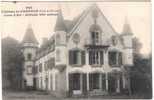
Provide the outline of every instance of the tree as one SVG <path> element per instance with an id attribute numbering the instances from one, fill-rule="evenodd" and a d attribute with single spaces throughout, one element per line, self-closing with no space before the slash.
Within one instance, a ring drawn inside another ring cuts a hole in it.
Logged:
<path id="1" fill-rule="evenodd" d="M 2 82 L 3 80 L 2 86 L 5 90 L 6 88 L 13 89 L 19 89 L 21 87 L 22 81 L 22 66 L 24 58 L 21 51 L 21 47 L 20 43 L 16 40 L 10 37 L 7 37 L 2 39 Z"/>
<path id="2" fill-rule="evenodd" d="M 140 42 L 138 38 L 134 37 L 132 40 L 133 45 L 132 43 L 133 47 L 133 53 L 136 55 L 140 55 L 140 51 L 142 47 L 142 44 Z"/>
<path id="3" fill-rule="evenodd" d="M 152 94 L 152 70 L 151 72 L 152 68 L 152 63 L 151 58 L 152 58 L 151 54 L 149 57 L 144 57 L 144 55 L 140 53 L 140 48 L 141 50 L 142 45 L 139 40 L 140 39 L 134 38 L 133 39 L 133 47 L 134 61 L 134 65 L 131 69 L 130 76 L 131 74 L 130 78 L 131 76 L 131 84 L 132 92 L 135 93 L 141 93 L 143 95 L 144 93 L 145 98 L 151 98 Z"/>

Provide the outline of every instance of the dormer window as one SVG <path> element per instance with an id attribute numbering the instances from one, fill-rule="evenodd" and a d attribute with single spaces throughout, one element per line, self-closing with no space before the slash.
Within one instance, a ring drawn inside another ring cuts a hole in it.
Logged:
<path id="1" fill-rule="evenodd" d="M 94 32 L 96 31 L 92 32 L 91 32 L 92 44 L 98 44 L 99 42 L 99 32 Z"/>
<path id="2" fill-rule="evenodd" d="M 102 31 L 99 25 L 95 24 L 94 24 L 90 27 L 91 41 L 93 45 L 95 45 L 99 44 L 101 40 L 100 41 L 101 37 L 100 39 L 101 36 L 101 33 Z"/>

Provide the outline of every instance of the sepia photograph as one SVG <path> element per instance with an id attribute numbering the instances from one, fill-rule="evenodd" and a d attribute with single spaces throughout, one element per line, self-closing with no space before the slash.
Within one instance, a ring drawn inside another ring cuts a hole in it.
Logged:
<path id="1" fill-rule="evenodd" d="M 126 1 L 124 2 L 115 2 L 111 0 L 109 2 L 97 1 L 98 2 L 84 1 L 85 2 L 77 1 L 76 2 L 70 1 L 60 1 L 62 2 L 54 1 L 55 2 L 47 1 L 5 1 L 1 2 L 1 51 L 1 59 L 2 63 L 1 67 L 2 77 L 2 100 L 99 100 L 122 99 L 152 99 L 152 29 L 151 20 L 152 22 L 151 1 L 133 2 Z"/>

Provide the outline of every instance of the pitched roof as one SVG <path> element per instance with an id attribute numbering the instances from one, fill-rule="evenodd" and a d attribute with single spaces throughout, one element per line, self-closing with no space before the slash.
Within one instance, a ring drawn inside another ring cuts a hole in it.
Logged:
<path id="1" fill-rule="evenodd" d="M 64 20 L 61 9 L 60 9 L 58 13 L 58 14 L 55 27 L 54 31 L 66 31 L 66 27 L 64 21 Z"/>
<path id="2" fill-rule="evenodd" d="M 26 28 L 26 32 L 22 41 L 22 43 L 34 43 L 38 44 L 38 42 L 33 32 L 33 30 L 30 25 L 29 25 L 27 29 Z"/>
<path id="3" fill-rule="evenodd" d="M 129 23 L 128 22 L 126 18 L 125 21 L 123 28 L 123 32 L 122 30 L 123 35 L 132 35 L 132 30 Z"/>
<path id="4" fill-rule="evenodd" d="M 95 12 L 96 11 L 100 12 L 102 17 L 103 17 L 106 24 L 107 25 L 109 26 L 112 32 L 116 33 L 116 32 L 110 23 L 104 15 L 101 10 L 97 5 L 98 4 L 94 4 L 92 5 L 83 11 L 78 18 L 78 19 L 74 25 L 73 26 L 70 32 L 70 36 L 76 28 L 76 26 L 77 28 L 80 24 L 85 18 L 89 13 L 89 12 L 94 11 Z M 92 14 L 96 14 L 98 13 L 94 13 Z M 98 15 L 94 15 L 92 16 L 96 16 Z"/>
<path id="5" fill-rule="evenodd" d="M 59 10 L 57 18 L 56 23 L 54 30 L 55 31 L 60 31 L 61 30 L 66 32 L 70 32 L 77 23 L 81 17 L 85 12 L 86 11 L 84 11 L 72 20 L 65 20 L 63 17 L 61 10 Z"/>

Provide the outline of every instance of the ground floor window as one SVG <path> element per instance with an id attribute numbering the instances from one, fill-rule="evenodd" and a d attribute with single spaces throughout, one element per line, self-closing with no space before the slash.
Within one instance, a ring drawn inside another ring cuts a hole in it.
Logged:
<path id="1" fill-rule="evenodd" d="M 72 76 L 73 80 L 73 90 L 80 90 L 80 74 L 76 73 L 78 74 L 73 74 L 73 78 Z"/>
<path id="2" fill-rule="evenodd" d="M 50 90 L 53 90 L 53 84 L 52 81 L 53 83 L 52 79 L 52 75 L 50 75 Z"/>
<path id="3" fill-rule="evenodd" d="M 106 75 L 104 74 L 102 74 L 102 90 L 106 90 Z"/>
<path id="4" fill-rule="evenodd" d="M 99 75 L 100 77 L 99 73 L 93 73 L 89 75 L 89 78 L 90 90 L 97 89 L 101 88 L 100 87 L 99 80 Z"/>
<path id="5" fill-rule="evenodd" d="M 122 85 L 123 83 L 120 77 L 121 77 L 121 74 L 119 73 L 116 74 L 112 73 L 107 73 L 109 74 L 103 73 L 89 73 L 88 75 L 86 74 L 75 73 L 73 74 L 69 74 L 69 87 L 70 93 L 78 92 L 83 93 L 85 93 L 89 91 L 90 92 L 94 92 L 96 91 L 104 93 L 104 91 L 106 91 L 110 93 L 113 93 L 118 92 L 118 94 L 121 90 Z M 87 81 L 88 80 L 90 81 Z"/>

